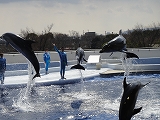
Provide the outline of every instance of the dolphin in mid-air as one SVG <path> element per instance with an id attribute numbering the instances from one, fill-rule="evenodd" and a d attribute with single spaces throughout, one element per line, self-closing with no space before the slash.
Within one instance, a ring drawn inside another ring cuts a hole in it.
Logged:
<path id="1" fill-rule="evenodd" d="M 143 85 L 139 82 L 127 84 L 126 79 L 126 77 L 125 77 L 123 82 L 123 86 L 124 90 L 121 101 L 119 111 L 119 120 L 130 120 L 132 116 L 133 116 L 141 111 L 142 107 L 135 109 L 134 110 L 136 102 L 138 94 L 140 89 L 144 87 L 146 85 L 150 83 L 150 82 L 144 85 Z"/>
<path id="2" fill-rule="evenodd" d="M 134 58 L 139 58 L 136 54 L 129 52 L 127 52 L 126 45 L 126 40 L 122 35 L 122 30 L 119 31 L 119 36 L 118 36 L 111 40 L 106 44 L 104 45 L 100 51 L 100 53 L 107 53 L 112 52 L 110 53 L 117 52 L 121 52 L 126 53 L 127 56 L 125 57 L 130 58 L 136 57 Z"/>
<path id="3" fill-rule="evenodd" d="M 40 72 L 39 74 L 40 67 L 37 57 L 35 55 L 33 50 L 32 49 L 31 44 L 36 42 L 29 40 L 25 40 L 19 36 L 12 33 L 6 33 L 4 34 L 3 34 L 1 38 L 6 41 L 6 43 L 10 44 L 11 46 L 25 56 L 32 64 L 36 72 L 36 75 L 31 79 L 34 79 L 36 77 L 40 77 Z"/>
<path id="4" fill-rule="evenodd" d="M 80 44 L 77 50 L 76 50 L 77 64 L 77 65 L 72 66 L 71 69 L 81 69 L 85 70 L 85 68 L 81 65 L 80 65 L 83 61 L 87 62 L 86 58 L 85 60 L 85 55 L 84 51 L 80 46 Z"/>

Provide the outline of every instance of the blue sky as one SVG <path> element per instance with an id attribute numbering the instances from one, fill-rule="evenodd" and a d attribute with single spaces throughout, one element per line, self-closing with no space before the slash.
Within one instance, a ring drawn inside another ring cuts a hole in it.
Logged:
<path id="1" fill-rule="evenodd" d="M 1 27 L 0 32 L 1 36 L 3 33 L 10 32 L 18 34 L 23 30 L 27 29 L 35 31 L 37 33 L 42 33 L 49 25 L 53 24 L 52 32 L 56 32 L 69 34 L 69 31 L 73 30 L 79 32 L 79 34 L 89 31 L 94 31 L 99 34 L 104 34 L 106 30 L 106 32 L 111 32 L 118 33 L 121 28 L 124 31 L 135 28 L 136 25 L 139 24 L 144 26 L 148 26 L 154 23 L 160 23 L 160 10 L 159 8 L 160 4 L 160 0 L 0 0 L 0 17 L 1 15 L 0 25 Z"/>

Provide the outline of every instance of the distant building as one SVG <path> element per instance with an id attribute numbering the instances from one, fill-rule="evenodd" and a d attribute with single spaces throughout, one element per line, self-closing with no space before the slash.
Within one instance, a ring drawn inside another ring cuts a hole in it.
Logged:
<path id="1" fill-rule="evenodd" d="M 94 37 L 96 36 L 96 33 L 94 32 L 87 32 L 86 31 L 85 36 Z"/>
<path id="2" fill-rule="evenodd" d="M 112 33 L 108 32 L 104 35 L 110 35 Z"/>

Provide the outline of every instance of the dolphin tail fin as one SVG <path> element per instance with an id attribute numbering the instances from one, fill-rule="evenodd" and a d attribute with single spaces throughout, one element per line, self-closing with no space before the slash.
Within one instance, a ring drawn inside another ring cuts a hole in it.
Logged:
<path id="1" fill-rule="evenodd" d="M 141 111 L 142 107 L 135 109 L 134 110 L 132 116 L 133 116 Z"/>
<path id="2" fill-rule="evenodd" d="M 122 35 L 122 29 L 119 31 L 119 35 Z"/>
<path id="3" fill-rule="evenodd" d="M 123 52 L 127 54 L 127 58 L 138 58 L 139 60 L 139 57 L 135 54 L 130 52 L 124 51 Z"/>
<path id="4" fill-rule="evenodd" d="M 32 79 L 32 80 L 37 77 L 40 77 L 40 74 L 39 73 L 35 75 Z"/>
<path id="5" fill-rule="evenodd" d="M 85 70 L 85 69 L 82 65 L 78 64 L 73 66 L 72 65 L 71 69 L 80 69 Z"/>

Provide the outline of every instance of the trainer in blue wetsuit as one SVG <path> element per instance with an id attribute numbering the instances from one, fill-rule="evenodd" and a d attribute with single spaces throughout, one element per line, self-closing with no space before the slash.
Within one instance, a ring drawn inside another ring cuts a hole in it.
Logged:
<path id="1" fill-rule="evenodd" d="M 7 59 L 3 58 L 3 54 L 1 52 L 0 55 L 0 76 L 1 84 L 4 84 L 4 75 L 6 68 L 6 60 Z"/>
<path id="2" fill-rule="evenodd" d="M 54 46 L 55 51 L 57 51 L 59 55 L 60 59 L 61 66 L 60 71 L 61 79 L 67 79 L 64 77 L 65 73 L 65 68 L 67 65 L 67 56 L 65 52 L 64 53 L 64 48 L 62 47 L 60 52 L 57 47 L 56 48 L 55 44 L 53 44 Z"/>
<path id="3" fill-rule="evenodd" d="M 48 74 L 48 70 L 50 62 L 50 54 L 48 53 L 48 49 L 46 49 L 44 54 L 43 55 L 44 62 L 45 64 L 45 68 L 46 74 Z"/>

